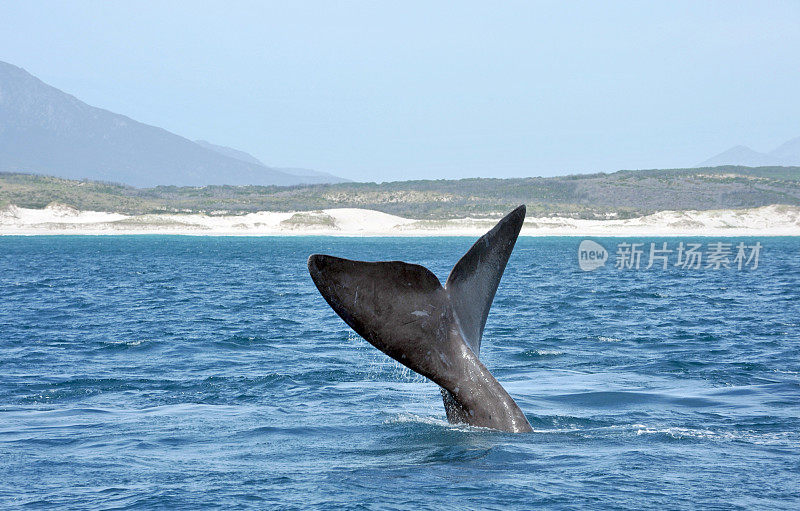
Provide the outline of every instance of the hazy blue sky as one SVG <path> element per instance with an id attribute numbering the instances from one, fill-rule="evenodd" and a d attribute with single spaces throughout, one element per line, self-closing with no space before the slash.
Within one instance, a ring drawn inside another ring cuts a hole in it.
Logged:
<path id="1" fill-rule="evenodd" d="M 409 2 L 396 2 L 26 2 L 0 2 L 0 59 L 22 67 L 46 82 L 93 104 L 184 135 L 249 151 L 270 165 L 316 168 L 357 180 L 545 175 L 632 168 L 690 166 L 737 143 L 763 151 L 800 134 L 800 1 L 528 2 Z"/>

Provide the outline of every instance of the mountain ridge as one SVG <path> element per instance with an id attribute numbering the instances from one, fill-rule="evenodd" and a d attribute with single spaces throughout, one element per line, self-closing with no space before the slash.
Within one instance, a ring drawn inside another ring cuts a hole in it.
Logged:
<path id="1" fill-rule="evenodd" d="M 759 152 L 747 146 L 741 145 L 734 146 L 700 163 L 695 167 L 714 167 L 724 165 L 737 165 L 757 167 L 762 166 L 793 166 L 800 165 L 800 137 L 796 137 L 787 141 L 768 152 Z"/>
<path id="2" fill-rule="evenodd" d="M 307 178 L 297 176 L 256 163 L 229 156 L 156 126 L 144 124 L 123 115 L 90 105 L 46 83 L 19 67 L 0 61 L 0 172 L 33 172 L 71 179 L 90 179 L 123 183 L 140 187 L 168 185 L 200 186 L 217 184 L 290 186 L 307 182 Z"/>
<path id="3" fill-rule="evenodd" d="M 300 180 L 297 184 L 331 184 L 336 183 L 351 182 L 351 181 L 326 172 L 318 171 L 310 169 L 297 168 L 269 167 L 274 170 L 295 176 Z M 194 140 L 198 145 L 237 159 L 259 165 L 266 166 L 263 162 L 251 154 L 231 147 L 214 144 L 204 140 Z"/>

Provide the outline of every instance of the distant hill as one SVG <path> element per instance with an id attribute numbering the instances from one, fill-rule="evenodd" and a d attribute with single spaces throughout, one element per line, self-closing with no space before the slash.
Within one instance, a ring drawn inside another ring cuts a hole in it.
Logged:
<path id="1" fill-rule="evenodd" d="M 329 173 L 307 169 L 297 168 L 282 168 L 270 167 L 274 170 L 295 176 L 299 180 L 297 184 L 308 184 L 341 183 L 351 181 L 333 175 Z M 265 166 L 265 164 L 249 153 L 225 146 L 218 145 L 202 140 L 197 140 L 194 142 L 201 146 L 227 156 L 241 160 L 250 163 Z"/>
<path id="2" fill-rule="evenodd" d="M 770 152 L 770 155 L 776 158 L 782 162 L 789 163 L 793 165 L 800 165 L 800 137 L 795 138 L 790 140 L 779 146 Z"/>
<path id="3" fill-rule="evenodd" d="M 266 166 L 265 164 L 250 154 L 246 152 L 225 146 L 214 144 L 204 140 L 195 140 L 195 143 L 205 148 L 232 158 L 260 166 Z"/>
<path id="4" fill-rule="evenodd" d="M 746 146 L 740 145 L 735 146 L 712 157 L 698 164 L 697 167 L 714 167 L 724 165 L 738 165 L 755 167 L 764 166 L 795 166 L 800 165 L 800 136 L 788 141 L 767 153 L 758 152 Z"/>
<path id="5" fill-rule="evenodd" d="M 767 167 L 755 168 L 725 166 L 715 168 L 623 171 L 607 174 L 578 175 L 548 178 L 435 180 L 382 183 L 350 183 L 288 187 L 236 186 L 179 187 L 169 186 L 141 189 L 104 183 L 79 181 L 23 174 L 0 174 L 0 215 L 3 206 L 11 204 L 22 207 L 42 208 L 54 201 L 81 209 L 135 214 L 165 212 L 212 212 L 243 213 L 257 211 L 302 211 L 332 208 L 366 208 L 417 219 L 439 219 L 473 217 L 496 217 L 522 203 L 527 204 L 530 216 L 557 216 L 598 219 L 633 217 L 666 210 L 742 209 L 778 204 L 800 206 L 800 167 Z"/>
<path id="6" fill-rule="evenodd" d="M 305 184 L 329 184 L 354 182 L 351 180 L 344 179 L 326 172 L 318 171 L 310 169 L 298 168 L 287 168 L 277 167 L 276 169 L 284 172 L 289 173 L 302 179 Z"/>
<path id="7" fill-rule="evenodd" d="M 268 167 L 242 152 L 218 146 L 202 145 L 157 127 L 143 124 L 121 115 L 88 105 L 74 97 L 44 83 L 21 68 L 0 61 L 0 171 L 41 173 L 65 178 L 110 181 L 141 187 L 164 185 L 199 186 L 217 184 L 248 185 L 294 185 L 308 182 L 308 178 Z"/>

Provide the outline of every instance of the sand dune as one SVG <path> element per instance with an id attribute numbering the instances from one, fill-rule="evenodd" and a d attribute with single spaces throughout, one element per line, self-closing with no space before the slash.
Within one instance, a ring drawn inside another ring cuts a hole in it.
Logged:
<path id="1" fill-rule="evenodd" d="M 299 212 L 259 212 L 242 215 L 173 214 L 126 215 L 114 213 L 75 210 L 66 206 L 53 205 L 43 209 L 31 209 L 9 206 L 0 211 L 0 235 L 105 234 L 254 235 L 408 236 L 480 235 L 493 226 L 497 219 L 414 220 L 366 209 L 335 209 Z M 521 234 L 531 236 L 589 236 L 697 236 L 800 235 L 800 207 L 774 205 L 752 209 L 697 211 L 665 211 L 642 217 L 622 220 L 585 220 L 557 217 L 527 218 Z"/>

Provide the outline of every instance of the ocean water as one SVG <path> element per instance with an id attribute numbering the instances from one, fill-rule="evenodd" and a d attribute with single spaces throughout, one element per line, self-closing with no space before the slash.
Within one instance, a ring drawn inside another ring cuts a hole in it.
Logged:
<path id="1" fill-rule="evenodd" d="M 316 292 L 305 268 L 309 253 L 326 253 L 365 260 L 398 259 L 427 265 L 443 281 L 472 238 L 376 239 L 311 237 L 257 238 L 143 236 L 71 237 L 0 237 L 0 507 L 80 509 L 558 509 L 800 509 L 800 238 L 742 239 L 763 245 L 758 268 L 705 269 L 664 268 L 615 269 L 612 261 L 592 273 L 579 270 L 577 256 L 579 238 L 521 238 L 505 273 L 486 327 L 481 357 L 526 413 L 535 433 L 518 435 L 447 424 L 437 387 L 386 357 L 350 331 Z M 614 255 L 619 239 L 597 239 Z"/>

